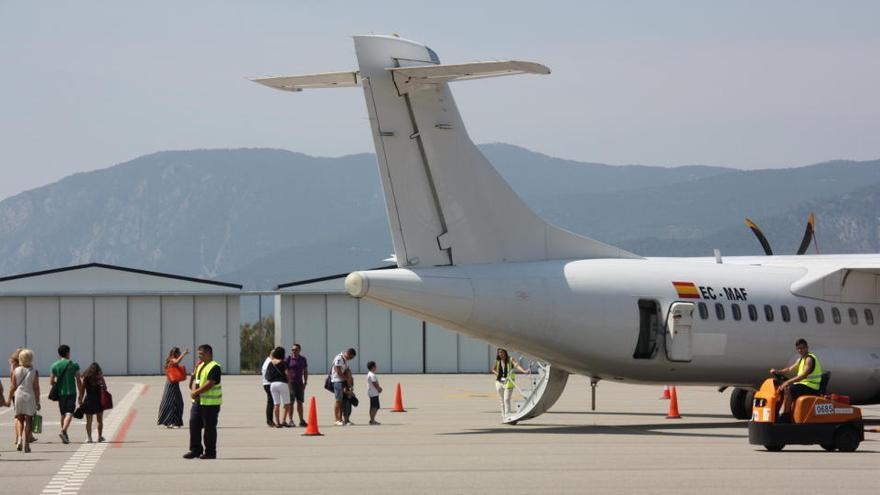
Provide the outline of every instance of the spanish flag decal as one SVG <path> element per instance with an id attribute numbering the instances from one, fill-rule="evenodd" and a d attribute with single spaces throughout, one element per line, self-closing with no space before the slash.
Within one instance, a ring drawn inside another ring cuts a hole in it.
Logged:
<path id="1" fill-rule="evenodd" d="M 678 297 L 683 298 L 700 299 L 700 295 L 698 289 L 692 282 L 688 282 L 674 281 L 672 283 L 678 293 Z"/>

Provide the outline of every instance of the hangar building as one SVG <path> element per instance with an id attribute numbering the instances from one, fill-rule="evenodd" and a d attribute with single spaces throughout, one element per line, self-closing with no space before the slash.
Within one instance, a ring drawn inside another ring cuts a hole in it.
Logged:
<path id="1" fill-rule="evenodd" d="M 309 360 L 309 371 L 326 373 L 331 359 L 338 353 L 349 347 L 355 347 L 358 354 L 351 366 L 356 372 L 365 373 L 368 360 L 376 361 L 382 373 L 487 373 L 494 358 L 495 348 L 486 343 L 377 305 L 369 301 L 349 296 L 344 287 L 345 274 L 279 285 L 275 289 L 280 293 L 275 296 L 275 342 L 288 350 L 295 341 L 303 346 L 303 353 Z"/>
<path id="2" fill-rule="evenodd" d="M 164 359 L 170 347 L 190 348 L 208 342 L 227 373 L 240 373 L 240 285 L 95 263 L 87 264 L 0 278 L 0 352 L 4 358 L 17 347 L 24 346 L 34 350 L 36 368 L 45 376 L 57 355 L 57 348 L 62 342 L 72 347 L 71 357 L 83 367 L 97 360 L 107 375 L 146 375 L 163 373 Z M 195 361 L 188 357 L 184 363 L 190 371 Z M 8 376 L 8 365 L 0 366 L 0 374 Z"/>

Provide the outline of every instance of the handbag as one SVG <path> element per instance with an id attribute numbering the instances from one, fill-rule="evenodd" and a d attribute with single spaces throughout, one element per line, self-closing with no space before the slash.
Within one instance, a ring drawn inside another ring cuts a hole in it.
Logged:
<path id="1" fill-rule="evenodd" d="M 166 376 L 170 383 L 178 383 L 184 381 L 186 378 L 186 371 L 185 367 L 177 365 L 179 366 L 170 366 L 166 368 Z"/>
<path id="2" fill-rule="evenodd" d="M 59 387 L 61 381 L 65 375 L 72 361 L 69 361 L 60 375 L 53 385 L 51 387 L 48 395 L 48 399 L 52 401 L 59 401 L 59 395 L 58 391 Z"/>
<path id="3" fill-rule="evenodd" d="M 112 394 L 106 389 L 106 384 L 101 377 L 101 394 L 100 398 L 101 406 L 102 410 L 108 410 L 113 408 L 113 403 Z"/>
<path id="4" fill-rule="evenodd" d="M 34 414 L 32 421 L 32 433 L 37 434 L 42 434 L 42 416 L 39 414 Z"/>
<path id="5" fill-rule="evenodd" d="M 73 413 L 73 417 L 76 419 L 81 419 L 83 418 L 85 414 L 82 406 L 78 406 Z"/>
<path id="6" fill-rule="evenodd" d="M 326 390 L 330 392 L 334 392 L 334 388 L 331 379 L 330 375 L 328 374 L 325 380 L 324 387 Z"/>

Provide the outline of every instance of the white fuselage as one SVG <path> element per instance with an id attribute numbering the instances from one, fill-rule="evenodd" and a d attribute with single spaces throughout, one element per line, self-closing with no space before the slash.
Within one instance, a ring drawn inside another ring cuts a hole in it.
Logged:
<path id="1" fill-rule="evenodd" d="M 770 367 L 782 368 L 794 361 L 794 340 L 805 337 L 832 375 L 834 391 L 852 396 L 858 402 L 875 402 L 880 392 L 880 320 L 869 325 L 865 310 L 880 318 L 880 305 L 836 303 L 794 295 L 789 288 L 807 273 L 809 265 L 875 258 L 854 256 L 844 257 L 812 256 L 793 258 L 778 257 L 776 264 L 757 264 L 770 258 L 726 258 L 721 265 L 701 259 L 606 259 L 484 264 L 417 269 L 398 269 L 355 273 L 367 280 L 358 295 L 485 340 L 541 358 L 574 373 L 623 381 L 753 386 L 766 377 Z M 670 359 L 671 336 L 666 322 L 670 307 L 677 302 L 694 303 L 689 356 Z M 655 302 L 658 313 L 657 326 L 650 329 L 651 349 L 650 356 L 634 357 L 641 331 L 639 301 Z M 674 280 L 693 283 L 699 297 L 682 297 L 673 285 Z M 825 323 L 817 322 L 816 307 L 821 308 Z M 733 305 L 738 304 L 740 319 L 735 321 Z M 749 306 L 753 305 L 758 318 L 751 320 Z M 834 307 L 840 314 L 840 324 L 833 320 Z M 856 323 L 850 320 L 850 308 L 856 311 Z M 766 305 L 772 310 L 773 321 L 768 321 Z M 718 318 L 718 304 L 724 312 L 724 320 Z M 783 321 L 783 307 L 787 308 L 788 321 Z M 704 319 L 698 306 L 705 303 Z"/>

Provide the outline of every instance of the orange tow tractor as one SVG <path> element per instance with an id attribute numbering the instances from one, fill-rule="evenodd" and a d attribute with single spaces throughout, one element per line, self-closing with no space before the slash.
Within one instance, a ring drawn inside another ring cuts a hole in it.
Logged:
<path id="1" fill-rule="evenodd" d="M 827 451 L 853 452 L 864 439 L 864 425 L 860 409 L 851 405 L 847 396 L 825 395 L 825 389 L 831 373 L 825 372 L 823 376 L 818 395 L 801 396 L 795 401 L 791 421 L 777 421 L 777 412 L 783 399 L 776 391 L 784 379 L 781 375 L 766 379 L 754 397 L 752 419 L 749 423 L 749 443 L 755 445 L 762 445 L 769 451 L 780 451 L 788 444 L 812 445 L 818 444 Z"/>

